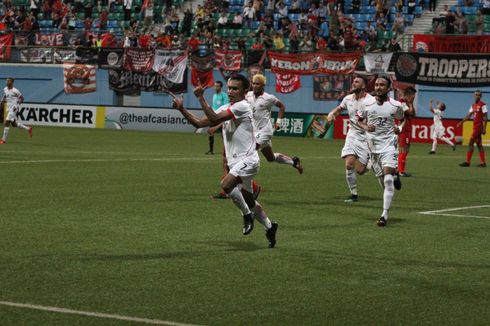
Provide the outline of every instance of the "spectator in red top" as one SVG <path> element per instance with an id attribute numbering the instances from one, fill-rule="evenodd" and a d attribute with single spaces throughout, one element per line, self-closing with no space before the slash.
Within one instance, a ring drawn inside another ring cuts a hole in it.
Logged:
<path id="1" fill-rule="evenodd" d="M 264 49 L 264 47 L 260 39 L 260 38 L 257 37 L 251 47 L 252 51 L 253 50 L 259 51 Z"/>
<path id="2" fill-rule="evenodd" d="M 187 43 L 191 51 L 195 51 L 198 50 L 200 43 L 199 39 L 197 38 L 195 34 L 192 34 Z"/>
<path id="3" fill-rule="evenodd" d="M 322 51 L 327 49 L 327 44 L 324 38 L 320 37 L 318 37 L 316 44 L 316 50 Z"/>
<path id="4" fill-rule="evenodd" d="M 465 162 L 461 163 L 460 166 L 465 167 L 471 166 L 470 164 L 474 149 L 474 144 L 476 143 L 479 151 L 480 161 L 480 167 L 486 167 L 486 162 L 485 158 L 484 149 L 482 145 L 482 135 L 486 135 L 486 129 L 488 117 L 488 112 L 486 104 L 480 100 L 482 95 L 480 90 L 476 90 L 474 94 L 475 101 L 470 108 L 469 112 L 464 118 L 464 119 L 457 124 L 458 127 L 468 120 L 473 116 L 473 131 L 470 140 Z"/>
<path id="5" fill-rule="evenodd" d="M 141 48 L 148 48 L 150 46 L 151 36 L 147 34 L 142 34 L 139 36 L 138 43 Z"/>
<path id="6" fill-rule="evenodd" d="M 99 18 L 100 24 L 99 26 L 100 30 L 106 30 L 107 28 L 108 17 L 108 13 L 106 9 L 104 9 L 100 14 Z"/>

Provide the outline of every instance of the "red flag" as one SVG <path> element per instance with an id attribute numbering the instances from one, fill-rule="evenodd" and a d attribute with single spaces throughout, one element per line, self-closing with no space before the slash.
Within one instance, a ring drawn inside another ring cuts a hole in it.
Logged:
<path id="1" fill-rule="evenodd" d="M 216 49 L 215 54 L 216 66 L 221 69 L 231 71 L 239 71 L 241 66 L 242 52 L 240 51 L 228 51 Z"/>
<path id="2" fill-rule="evenodd" d="M 81 93 L 96 92 L 96 66 L 90 65 L 79 64 L 63 63 L 64 71 L 64 87 L 65 93 Z"/>
<path id="3" fill-rule="evenodd" d="M 14 33 L 9 33 L 11 34 L 1 35 L 0 38 L 0 59 L 10 59 L 11 47 L 14 37 Z"/>
<path id="4" fill-rule="evenodd" d="M 275 74 L 276 78 L 276 92 L 283 93 L 291 93 L 300 88 L 301 87 L 301 83 L 299 75 L 293 74 Z"/>
<path id="5" fill-rule="evenodd" d="M 192 68 L 191 74 L 192 76 L 191 81 L 193 86 L 196 87 L 200 85 L 203 87 L 212 87 L 214 84 L 213 72 L 212 70 L 208 71 L 200 71 L 194 68 Z"/>
<path id="6" fill-rule="evenodd" d="M 191 54 L 190 61 L 192 69 L 191 74 L 191 82 L 194 87 L 198 86 L 199 84 L 203 87 L 209 87 L 213 86 L 214 82 L 213 73 L 214 61 L 214 57 L 212 53 L 204 56 L 192 55 Z"/>

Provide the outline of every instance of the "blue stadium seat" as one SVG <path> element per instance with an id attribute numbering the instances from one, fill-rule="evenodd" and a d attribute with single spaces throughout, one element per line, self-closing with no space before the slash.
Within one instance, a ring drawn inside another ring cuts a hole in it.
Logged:
<path id="1" fill-rule="evenodd" d="M 420 16 L 422 14 L 423 10 L 422 6 L 416 6 L 414 12 L 414 13 L 416 16 Z"/>
<path id="2" fill-rule="evenodd" d="M 408 14 L 406 15 L 405 16 L 405 24 L 410 26 L 413 25 L 414 17 L 414 15 Z"/>

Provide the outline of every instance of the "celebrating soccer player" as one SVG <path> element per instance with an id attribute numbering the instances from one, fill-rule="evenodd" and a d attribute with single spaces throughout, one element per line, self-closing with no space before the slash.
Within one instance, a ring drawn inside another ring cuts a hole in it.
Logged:
<path id="1" fill-rule="evenodd" d="M 377 78 L 375 82 L 375 98 L 365 102 L 359 110 L 359 125 L 365 130 L 371 155 L 373 170 L 382 183 L 384 188 L 383 197 L 383 212 L 377 222 L 378 226 L 382 227 L 386 226 L 388 220 L 390 207 L 394 196 L 395 180 L 395 176 L 397 164 L 396 133 L 399 129 L 395 125 L 395 119 L 403 121 L 405 111 L 408 107 L 389 97 L 388 94 L 391 88 L 391 80 L 387 77 L 382 76 Z"/>
<path id="2" fill-rule="evenodd" d="M 254 133 L 252 106 L 244 99 L 249 86 L 248 78 L 238 74 L 229 78 L 227 84 L 230 104 L 222 105 L 216 112 L 209 106 L 204 97 L 204 90 L 201 86 L 195 87 L 194 94 L 198 99 L 206 116 L 201 118 L 197 117 L 184 108 L 182 99 L 173 96 L 173 107 L 179 110 L 194 126 L 199 128 L 216 125 L 222 122 L 222 133 L 229 173 L 221 180 L 221 187 L 243 214 L 243 234 L 247 235 L 253 231 L 255 217 L 265 227 L 270 249 L 276 245 L 276 235 L 278 224 L 270 220 L 261 205 L 253 197 L 252 180 L 258 172 L 260 165 L 260 160 L 256 148 Z"/>
<path id="3" fill-rule="evenodd" d="M 356 76 L 352 82 L 350 94 L 344 97 L 341 103 L 328 114 L 327 119 L 330 123 L 334 122 L 336 118 L 343 110 L 347 110 L 349 117 L 349 130 L 347 134 L 345 143 L 340 156 L 345 160 L 346 178 L 347 184 L 351 194 L 344 202 L 358 202 L 358 196 L 356 172 L 361 175 L 367 171 L 367 166 L 369 159 L 369 150 L 367 146 L 365 131 L 358 125 L 358 110 L 365 101 L 374 99 L 371 95 L 366 92 L 366 81 L 361 76 Z"/>
<path id="4" fill-rule="evenodd" d="M 30 137 L 32 138 L 32 127 L 27 126 L 23 124 L 18 120 L 17 116 L 20 104 L 22 103 L 24 99 L 22 93 L 18 89 L 14 87 L 14 78 L 9 77 L 6 81 L 6 86 L 4 89 L 4 95 L 0 104 L 0 108 L 3 108 L 4 103 L 7 102 L 7 111 L 8 111 L 6 120 L 2 139 L 0 139 L 0 144 L 6 144 L 6 143 L 10 128 L 10 126 L 16 127 L 27 130 Z"/>

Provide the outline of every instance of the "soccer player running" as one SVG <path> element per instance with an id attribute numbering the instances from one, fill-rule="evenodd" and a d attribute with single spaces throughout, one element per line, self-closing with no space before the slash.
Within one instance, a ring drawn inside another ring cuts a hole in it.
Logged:
<path id="1" fill-rule="evenodd" d="M 436 152 L 437 144 L 439 139 L 443 141 L 452 147 L 453 151 L 456 149 L 455 144 L 451 140 L 446 137 L 444 137 L 445 131 L 442 121 L 443 112 L 445 111 L 446 107 L 444 103 L 437 101 L 435 109 L 433 106 L 433 101 L 431 98 L 429 101 L 429 110 L 434 114 L 433 121 L 433 126 L 432 137 L 433 141 L 431 150 L 428 154 L 435 154 Z"/>
<path id="2" fill-rule="evenodd" d="M 351 194 L 344 202 L 358 202 L 357 179 L 356 172 L 360 175 L 364 174 L 367 170 L 367 166 L 369 159 L 369 150 L 367 144 L 365 132 L 358 124 L 358 110 L 365 101 L 373 100 L 373 96 L 366 92 L 366 81 L 361 76 L 355 76 L 352 82 L 350 94 L 344 97 L 341 103 L 328 114 L 327 120 L 330 124 L 335 121 L 336 117 L 340 115 L 342 111 L 347 110 L 349 118 L 349 128 L 344 146 L 340 155 L 344 159 L 346 172 L 346 181 Z"/>
<path id="3" fill-rule="evenodd" d="M 415 98 L 416 90 L 414 87 L 410 86 L 403 90 L 401 95 L 400 102 L 405 104 L 408 108 L 405 112 L 404 122 L 400 124 L 399 129 L 400 129 L 400 133 L 398 137 L 399 150 L 398 163 L 398 171 L 400 176 L 405 177 L 410 177 L 411 175 L 405 172 L 406 162 L 407 157 L 409 153 L 411 140 L 412 136 L 412 124 L 411 119 L 415 117 L 416 111 L 413 103 Z"/>
<path id="4" fill-rule="evenodd" d="M 386 226 L 388 220 L 390 207 L 394 196 L 396 168 L 397 162 L 396 134 L 399 130 L 395 123 L 395 119 L 403 121 L 405 111 L 407 107 L 401 103 L 389 97 L 388 94 L 391 88 L 391 81 L 388 77 L 383 76 L 376 78 L 375 85 L 375 98 L 365 102 L 359 110 L 359 116 L 358 123 L 366 132 L 366 136 L 373 166 L 373 170 L 382 183 L 384 189 L 383 196 L 383 210 L 381 216 L 377 222 L 378 226 L 382 227 Z"/>
<path id="5" fill-rule="evenodd" d="M 296 156 L 292 157 L 279 153 L 273 153 L 271 140 L 275 129 L 279 129 L 285 112 L 285 105 L 275 96 L 264 91 L 266 80 L 265 76 L 261 74 L 255 74 L 252 79 L 252 91 L 247 92 L 245 99 L 252 106 L 253 112 L 254 127 L 256 134 L 256 142 L 267 161 L 290 165 L 296 169 L 301 175 L 303 172 L 303 167 L 300 161 L 300 158 Z M 274 126 L 272 126 L 271 119 L 271 112 L 273 105 L 277 106 L 279 109 L 278 117 Z"/>
<path id="6" fill-rule="evenodd" d="M 482 144 L 482 135 L 485 135 L 488 117 L 488 112 L 486 104 L 481 99 L 482 95 L 480 90 L 475 90 L 474 95 L 475 101 L 470 108 L 468 114 L 464 118 L 464 119 L 457 124 L 458 127 L 468 120 L 473 116 L 473 130 L 472 135 L 469 142 L 469 145 L 466 157 L 466 161 L 458 165 L 464 167 L 469 167 L 473 153 L 475 142 L 478 147 L 480 159 L 480 167 L 486 167 L 486 163 L 484 150 Z"/>
<path id="7" fill-rule="evenodd" d="M 204 97 L 204 88 L 200 86 L 195 88 L 194 93 L 198 99 L 206 116 L 199 118 L 184 108 L 182 99 L 173 96 L 173 107 L 181 112 L 195 127 L 199 128 L 216 125 L 222 123 L 222 133 L 229 172 L 221 181 L 221 187 L 243 214 L 243 234 L 247 235 L 251 233 L 254 227 L 254 218 L 264 225 L 266 232 L 266 237 L 269 243 L 269 248 L 273 248 L 276 243 L 276 234 L 279 224 L 270 220 L 261 205 L 254 198 L 252 186 L 252 180 L 258 172 L 260 165 L 260 160 L 256 148 L 254 133 L 252 106 L 244 99 L 249 86 L 248 78 L 238 74 L 229 78 L 227 84 L 230 104 L 222 105 L 216 112 L 208 105 Z"/>
<path id="8" fill-rule="evenodd" d="M 17 114 L 19 110 L 20 105 L 24 100 L 22 93 L 18 89 L 14 87 L 14 78 L 9 77 L 6 81 L 6 86 L 4 89 L 4 94 L 2 100 L 0 104 L 0 108 L 3 108 L 5 102 L 7 105 L 7 116 L 6 120 L 2 139 L 0 139 L 0 144 L 6 144 L 10 128 L 10 126 L 16 127 L 27 130 L 30 138 L 32 138 L 32 127 L 27 126 L 18 121 Z"/>

